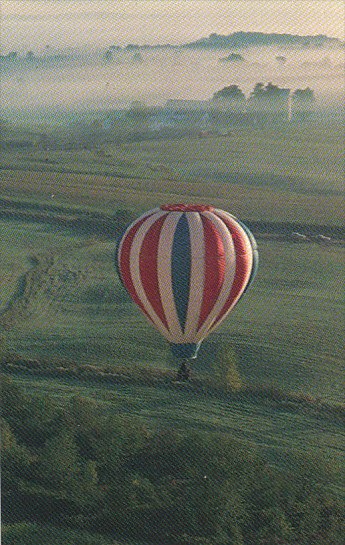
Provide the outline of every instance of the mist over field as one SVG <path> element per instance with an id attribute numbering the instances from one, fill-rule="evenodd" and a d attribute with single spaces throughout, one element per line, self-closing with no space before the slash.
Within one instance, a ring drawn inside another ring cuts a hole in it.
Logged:
<path id="1" fill-rule="evenodd" d="M 93 108 L 126 108 L 133 100 L 139 100 L 149 105 L 164 105 L 168 99 L 185 99 L 208 100 L 218 90 L 227 85 L 238 85 L 248 97 L 257 82 L 272 82 L 276 85 L 293 89 L 311 87 L 320 105 L 341 103 L 344 91 L 344 49 L 338 48 L 294 49 L 283 49 L 273 47 L 255 47 L 237 50 L 233 48 L 221 50 L 200 50 L 177 48 L 135 49 L 128 48 L 78 49 L 56 49 L 47 47 L 42 53 L 20 52 L 12 62 L 1 62 L 2 99 L 3 111 L 44 108 L 78 109 Z M 223 60 L 233 53 L 241 56 L 240 61 Z"/>

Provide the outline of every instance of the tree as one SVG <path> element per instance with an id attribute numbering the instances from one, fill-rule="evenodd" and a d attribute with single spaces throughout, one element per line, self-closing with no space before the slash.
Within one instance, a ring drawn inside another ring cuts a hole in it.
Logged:
<path id="1" fill-rule="evenodd" d="M 315 99 L 314 91 L 308 87 L 304 89 L 296 89 L 293 93 L 291 97 L 291 114 L 296 117 L 300 119 L 306 119 L 310 117 L 314 107 Z"/>
<path id="2" fill-rule="evenodd" d="M 202 362 L 209 370 L 212 381 L 223 388 L 232 391 L 237 391 L 241 389 L 242 385 L 241 377 L 237 367 L 237 357 L 234 348 L 229 344 L 221 341 L 221 342 L 214 343 L 209 341 L 201 353 Z"/>
<path id="3" fill-rule="evenodd" d="M 265 88 L 263 83 L 260 82 L 256 84 L 250 96 L 250 98 L 260 98 L 264 96 L 265 92 Z"/>
<path id="4" fill-rule="evenodd" d="M 126 116 L 127 127 L 129 128 L 130 132 L 135 134 L 138 133 L 142 134 L 146 132 L 149 128 L 149 123 L 151 115 L 150 108 L 144 103 L 138 100 L 134 100 L 131 104 Z"/>
<path id="5" fill-rule="evenodd" d="M 71 485 L 72 481 L 78 477 L 79 471 L 79 461 L 77 445 L 72 434 L 68 431 L 63 431 L 48 440 L 41 454 L 39 462 L 39 473 L 43 481 L 48 485 L 54 488 L 63 489 L 68 489 Z"/>
<path id="6" fill-rule="evenodd" d="M 213 101 L 222 100 L 229 100 L 227 101 L 238 100 L 243 101 L 245 100 L 245 96 L 242 90 L 236 85 L 231 85 L 226 87 L 225 87 L 215 93 L 214 94 L 212 98 Z"/>
<path id="7" fill-rule="evenodd" d="M 260 82 L 255 85 L 254 89 L 250 95 L 250 98 L 255 99 L 263 99 L 267 101 L 279 99 L 283 96 L 285 97 L 287 93 L 286 92 L 291 90 L 278 87 L 280 86 L 274 85 L 271 81 L 265 87 L 264 84 Z"/>
<path id="8" fill-rule="evenodd" d="M 211 103 L 213 112 L 213 118 L 221 122 L 227 121 L 226 116 L 228 114 L 232 117 L 237 114 L 241 114 L 245 111 L 246 105 L 246 98 L 242 90 L 236 85 L 230 85 L 218 91 L 213 95 Z"/>
<path id="9" fill-rule="evenodd" d="M 259 113 L 264 116 L 269 116 L 270 119 L 275 116 L 288 116 L 289 106 L 289 101 L 290 89 L 280 87 L 270 82 L 265 86 L 262 82 L 256 84 L 248 99 L 248 110 L 253 113 Z"/>
<path id="10" fill-rule="evenodd" d="M 9 61 L 14 61 L 18 59 L 18 53 L 16 51 L 12 51 L 7 54 L 7 55 L 1 57 Z"/>
<path id="11" fill-rule="evenodd" d="M 104 60 L 108 62 L 110 62 L 113 58 L 113 54 L 111 50 L 109 49 L 105 51 L 104 56 Z"/>
<path id="12" fill-rule="evenodd" d="M 297 89 L 293 92 L 292 97 L 293 101 L 305 104 L 310 104 L 315 102 L 315 98 L 314 91 L 310 88 L 308 87 L 304 89 Z"/>
<path id="13" fill-rule="evenodd" d="M 94 443 L 95 457 L 97 461 L 101 483 L 107 486 L 112 480 L 117 478 L 117 474 L 122 463 L 122 461 L 137 453 L 143 446 L 147 439 L 148 433 L 145 427 L 141 425 L 133 419 L 121 418 L 112 415 L 100 421 L 98 427 L 98 437 L 96 442 Z"/>
<path id="14" fill-rule="evenodd" d="M 30 398 L 23 393 L 23 390 L 18 387 L 13 381 L 13 380 L 5 375 L 1 375 L 1 405 L 2 415 L 7 421 L 16 434 L 18 429 L 22 429 L 22 421 L 29 418 L 29 414 L 28 407 Z"/>
<path id="15" fill-rule="evenodd" d="M 70 402 L 69 420 L 68 424 L 72 432 L 75 432 L 75 440 L 81 455 L 87 458 L 93 459 L 98 447 L 100 423 L 99 420 L 99 412 L 94 401 L 75 396 Z"/>
<path id="16" fill-rule="evenodd" d="M 8 353 L 7 347 L 6 338 L 4 334 L 0 334 L 0 361 L 4 360 Z M 0 130 L 1 128 L 1 119 L 0 121 Z"/>
<path id="17" fill-rule="evenodd" d="M 15 436 L 6 421 L 2 419 L 1 424 L 1 466 L 2 500 L 3 516 L 5 521 L 15 520 L 19 517 L 23 517 L 25 510 L 25 506 L 21 503 L 19 488 L 24 481 L 30 478 L 31 474 L 30 469 L 33 458 L 27 448 L 17 443 Z"/>
<path id="18" fill-rule="evenodd" d="M 280 474 L 267 465 L 263 465 L 261 471 L 257 471 L 249 493 L 247 498 L 250 517 L 246 522 L 245 529 L 245 536 L 259 545 L 275 545 L 289 543 L 288 539 L 293 537 L 293 528 L 285 513 L 286 508 L 281 500 L 281 496 L 285 484 Z"/>
<path id="19" fill-rule="evenodd" d="M 240 62 L 244 62 L 244 57 L 241 55 L 237 53 L 231 53 L 229 56 L 225 57 L 219 59 L 220 62 L 236 62 L 234 63 Z"/>

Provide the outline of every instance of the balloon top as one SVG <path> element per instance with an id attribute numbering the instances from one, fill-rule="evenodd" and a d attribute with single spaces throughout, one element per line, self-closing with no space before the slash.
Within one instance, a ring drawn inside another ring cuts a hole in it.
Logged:
<path id="1" fill-rule="evenodd" d="M 203 212 L 208 211 L 212 212 L 214 211 L 214 207 L 210 205 L 198 204 L 185 204 L 181 203 L 179 204 L 170 204 L 162 205 L 160 208 L 165 211 L 169 211 L 190 212 Z"/>

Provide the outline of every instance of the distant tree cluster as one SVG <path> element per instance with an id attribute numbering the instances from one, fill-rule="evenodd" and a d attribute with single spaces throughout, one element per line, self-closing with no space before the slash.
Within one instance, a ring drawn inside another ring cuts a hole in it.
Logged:
<path id="1" fill-rule="evenodd" d="M 240 62 L 244 62 L 245 59 L 244 58 L 241 54 L 237 53 L 231 53 L 226 57 L 220 58 L 219 61 L 222 62 L 233 62 L 235 63 Z"/>
<path id="2" fill-rule="evenodd" d="M 340 502 L 329 493 L 324 483 L 327 479 L 323 466 L 314 461 L 296 459 L 294 470 L 283 472 L 270 466 L 251 449 L 223 434 L 187 432 L 179 432 L 173 429 L 149 429 L 138 421 L 104 413 L 96 403 L 77 397 L 60 405 L 46 397 L 28 397 L 7 378 L 2 381 L 3 422 L 2 427 L 2 465 L 3 515 L 5 523 L 48 523 L 68 528 L 108 534 L 112 537 L 143 541 L 147 543 L 179 545 L 278 545 L 339 545 L 343 543 L 342 511 Z"/>
<path id="3" fill-rule="evenodd" d="M 24 65 L 28 65 L 30 63 L 58 61 L 66 60 L 68 57 L 68 55 L 61 53 L 54 53 L 50 52 L 50 47 L 46 46 L 43 54 L 37 55 L 32 51 L 28 50 L 25 54 L 21 55 L 16 51 L 12 51 L 6 54 L 0 54 L 0 65 L 9 66 L 19 64 L 24 62 Z"/>
<path id="4" fill-rule="evenodd" d="M 236 85 L 227 86 L 213 94 L 211 103 L 218 106 L 222 106 L 223 109 L 232 110 L 244 113 L 245 110 L 249 114 L 269 115 L 287 116 L 293 112 L 300 118 L 311 112 L 315 101 L 314 91 L 308 87 L 305 89 L 297 89 L 292 92 L 287 88 L 282 88 L 270 82 L 266 84 L 260 82 L 255 85 L 248 98 L 246 98 L 244 92 Z"/>
<path id="5" fill-rule="evenodd" d="M 241 89 L 236 85 L 229 85 L 231 86 L 227 86 L 220 90 L 215 93 L 214 94 L 212 99 L 216 101 L 219 100 L 236 100 L 245 101 L 245 95 Z"/>
<path id="6" fill-rule="evenodd" d="M 252 46 L 258 47 L 267 46 L 280 46 L 297 48 L 319 48 L 328 45 L 332 45 L 338 47 L 343 47 L 343 43 L 340 39 L 327 37 L 326 35 L 306 36 L 286 34 L 254 32 L 246 32 L 240 31 L 227 35 L 223 35 L 215 33 L 210 34 L 209 37 L 202 38 L 192 42 L 183 45 L 182 47 L 193 49 L 220 49 L 232 47 L 241 48 L 246 48 Z"/>
<path id="7" fill-rule="evenodd" d="M 248 102 L 248 106 L 260 109 L 265 109 L 272 108 L 276 109 L 282 108 L 287 105 L 288 99 L 289 99 L 290 89 L 280 88 L 280 87 L 269 82 L 266 86 L 262 83 L 257 83 L 249 97 Z"/>
<path id="8" fill-rule="evenodd" d="M 18 54 L 16 51 L 12 51 L 5 55 L 1 54 L 0 57 L 0 61 L 3 62 L 12 62 L 17 60 L 18 58 Z"/>
<path id="9" fill-rule="evenodd" d="M 110 62 L 114 60 L 114 59 L 118 59 L 118 52 L 123 50 L 122 49 L 115 46 L 111 46 L 104 52 L 103 57 L 106 62 Z M 131 46 L 127 46 L 123 51 L 133 53 L 131 57 L 131 61 L 136 63 L 140 63 L 144 61 L 143 60 L 139 47 Z"/>
<path id="10" fill-rule="evenodd" d="M 265 85 L 264 83 L 260 82 L 255 85 L 253 90 L 250 94 L 248 100 L 257 101 L 265 100 L 266 101 L 274 101 L 282 98 L 286 99 L 290 93 L 290 89 L 282 88 L 270 82 Z M 242 101 L 246 99 L 244 92 L 236 85 L 231 85 L 223 88 L 213 94 L 212 100 L 240 100 Z M 315 98 L 314 91 L 308 87 L 305 89 L 297 89 L 291 94 L 296 101 L 307 102 L 315 102 Z"/>

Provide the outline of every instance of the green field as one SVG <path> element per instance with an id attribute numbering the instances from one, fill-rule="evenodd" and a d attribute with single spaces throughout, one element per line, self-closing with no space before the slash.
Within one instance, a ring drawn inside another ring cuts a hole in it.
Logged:
<path id="1" fill-rule="evenodd" d="M 330 469 L 329 489 L 339 497 L 343 495 L 343 431 L 340 420 L 343 392 L 344 285 L 342 279 L 345 255 L 342 225 L 342 146 L 339 127 L 318 124 L 277 128 L 243 127 L 231 130 L 228 135 L 117 143 L 115 138 L 99 139 L 91 149 L 44 149 L 34 140 L 24 148 L 5 146 L 0 177 L 0 354 L 5 370 L 27 393 L 57 400 L 63 406 L 76 395 L 93 400 L 104 414 L 133 416 L 151 427 L 203 432 L 204 436 L 217 431 L 259 451 L 271 466 L 292 470 L 297 457 L 324 460 Z M 203 345 L 192 370 L 196 389 L 168 384 L 177 367 L 163 338 L 145 321 L 125 292 L 114 270 L 115 241 L 127 221 L 146 209 L 167 202 L 209 202 L 230 211 L 256 228 L 261 266 L 252 288 L 223 324 Z M 7 542 L 20 545 L 31 538 L 34 545 L 41 544 L 41 528 L 35 525 L 11 526 L 6 531 Z M 293 242 L 292 231 L 333 236 L 328 244 L 312 237 L 308 242 Z M 226 382 L 228 364 L 239 393 L 212 389 L 216 383 Z M 57 545 L 69 539 L 82 543 L 76 535 L 52 530 L 50 541 Z M 126 383 L 99 381 L 104 373 L 119 373 Z M 84 543 L 108 545 L 107 537 L 84 535 Z M 10 134 L 12 140 L 32 137 L 18 129 Z M 91 369 L 91 375 L 80 380 L 80 369 Z M 251 390 L 263 394 L 250 397 Z M 23 359 L 27 368 L 19 367 Z"/>
<path id="2" fill-rule="evenodd" d="M 26 357 L 62 359 L 90 364 L 167 367 L 172 365 L 167 343 L 149 326 L 129 300 L 116 275 L 114 265 L 115 240 L 103 240 L 95 236 L 79 235 L 48 224 L 28 223 L 17 221 L 2 221 L 2 274 L 1 297 L 3 308 L 16 290 L 22 273 L 32 267 L 32 284 L 1 317 L 7 348 Z M 292 392 L 301 392 L 332 401 L 342 402 L 341 373 L 342 350 L 341 335 L 343 327 L 341 274 L 344 257 L 344 248 L 337 246 L 323 246 L 316 243 L 297 244 L 292 242 L 261 239 L 260 244 L 261 267 L 254 287 L 217 332 L 206 342 L 194 371 L 203 370 L 216 341 L 235 350 L 237 366 L 243 381 L 250 384 L 274 385 Z M 33 265 L 27 259 L 36 255 L 39 264 Z"/>
<path id="3" fill-rule="evenodd" d="M 31 146 L 21 149 L 5 147 L 2 153 L 2 168 L 0 172 L 0 188 L 3 195 L 66 205 L 79 205 L 96 207 L 109 212 L 121 206 L 143 211 L 162 202 L 191 200 L 211 202 L 249 221 L 284 222 L 336 226 L 342 225 L 343 142 L 341 125 L 336 123 L 329 126 L 322 124 L 264 127 L 236 127 L 226 137 L 210 136 L 202 139 L 195 137 L 116 143 L 116 134 L 96 139 L 92 147 L 68 150 L 59 141 L 56 145 L 57 149 L 42 149 L 32 136 Z M 21 132 L 8 136 L 14 142 L 21 139 Z"/>
<path id="4" fill-rule="evenodd" d="M 0 298 L 0 309 L 5 309 L 8 301 L 19 296 L 19 304 L 13 302 L 2 317 L 7 347 L 25 356 L 76 359 L 80 362 L 113 364 L 166 366 L 171 364 L 165 342 L 150 329 L 127 298 L 118 282 L 113 265 L 115 241 L 119 228 L 104 232 L 101 223 L 82 230 L 81 218 L 96 212 L 107 221 L 122 209 L 128 219 L 146 208 L 168 201 L 208 201 L 232 212 L 250 223 L 261 222 L 261 231 L 281 223 L 285 239 L 260 238 L 260 271 L 252 290 L 212 339 L 231 345 L 236 351 L 237 365 L 245 381 L 279 386 L 292 391 L 301 391 L 335 401 L 341 400 L 340 376 L 343 286 L 341 280 L 344 251 L 343 244 L 322 245 L 317 243 L 297 244 L 288 240 L 295 225 L 326 234 L 342 225 L 341 189 L 342 173 L 342 145 L 340 124 L 311 124 L 232 128 L 226 137 L 214 136 L 116 143 L 116 134 L 97 137 L 93 146 L 67 151 L 62 144 L 69 134 L 48 133 L 52 148 L 43 149 L 39 143 L 39 132 L 13 128 L 4 132 L 3 168 L 0 172 L 3 222 Z M 24 297 L 20 295 L 22 275 L 32 267 L 32 286 Z M 27 143 L 21 147 L 15 146 L 15 141 Z M 71 216 L 75 229 L 70 228 Z"/>

